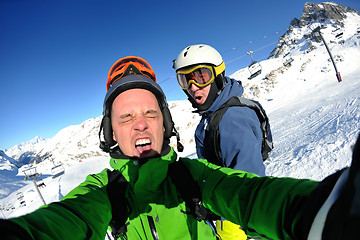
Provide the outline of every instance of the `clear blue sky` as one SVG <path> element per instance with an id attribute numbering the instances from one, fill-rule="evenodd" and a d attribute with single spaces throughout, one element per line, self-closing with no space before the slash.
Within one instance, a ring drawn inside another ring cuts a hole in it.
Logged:
<path id="1" fill-rule="evenodd" d="M 265 60 L 274 47 L 277 40 L 286 30 L 294 17 L 300 18 L 306 1 L 299 0 L 263 1 L 215 0 L 199 1 L 190 0 L 172 1 L 157 1 L 73 0 L 52 1 L 40 0 L 0 0 L 0 149 L 9 148 L 19 143 L 28 141 L 37 136 L 50 139 L 59 131 L 67 126 L 80 124 L 87 119 L 100 116 L 102 112 L 102 105 L 106 90 L 105 84 L 108 70 L 115 61 L 124 56 L 133 55 L 145 58 L 154 68 L 158 81 L 166 93 L 168 100 L 182 100 L 187 98 L 177 85 L 172 66 L 172 61 L 182 49 L 191 44 L 205 43 L 214 47 L 222 54 L 226 64 L 226 73 L 229 75 L 250 63 L 250 56 L 246 56 L 246 52 L 250 50 L 257 51 L 253 54 L 254 60 Z M 360 10 L 360 0 L 342 0 L 337 3 Z"/>

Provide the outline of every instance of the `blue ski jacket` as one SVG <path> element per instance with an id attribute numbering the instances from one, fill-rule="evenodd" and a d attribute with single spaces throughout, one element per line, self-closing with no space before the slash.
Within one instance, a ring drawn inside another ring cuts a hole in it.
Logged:
<path id="1" fill-rule="evenodd" d="M 260 122 L 254 110 L 247 107 L 233 106 L 228 109 L 224 114 L 219 126 L 220 140 L 220 147 L 223 160 L 224 166 L 257 174 L 260 176 L 265 176 L 265 168 L 261 154 L 262 144 L 262 134 L 260 126 Z M 196 150 L 199 158 L 206 158 L 207 152 L 212 145 L 204 142 L 205 136 L 205 131 L 212 112 L 216 111 L 221 106 L 232 97 L 237 96 L 242 96 L 244 90 L 242 86 L 234 79 L 226 77 L 227 81 L 224 88 L 209 109 L 199 114 L 203 117 L 202 118 L 195 131 Z"/>

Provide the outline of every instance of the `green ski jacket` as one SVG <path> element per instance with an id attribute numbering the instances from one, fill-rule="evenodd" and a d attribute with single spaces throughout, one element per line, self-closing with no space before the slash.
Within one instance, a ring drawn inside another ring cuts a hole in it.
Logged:
<path id="1" fill-rule="evenodd" d="M 282 179 L 267 177 L 260 178 L 256 175 L 211 164 L 202 159 L 196 159 L 180 158 L 198 183 L 202 193 L 204 206 L 221 216 L 242 226 L 248 235 L 260 235 L 265 238 L 278 239 L 292 239 L 296 231 L 298 222 L 301 217 L 304 199 L 319 183 L 310 180 Z M 167 173 L 168 165 L 177 159 L 177 155 L 172 148 L 168 155 L 161 157 L 148 159 L 145 163 L 140 163 L 138 159 L 110 159 L 111 167 L 120 171 L 128 182 L 126 197 L 129 203 L 130 214 L 127 221 L 127 239 L 217 239 L 211 227 L 204 221 L 199 222 L 189 212 Z M 34 212 L 11 220 L 22 228 L 35 239 L 105 239 L 106 232 L 111 218 L 111 206 L 107 193 L 108 175 L 110 170 L 104 169 L 101 173 L 89 175 L 84 182 L 70 192 L 58 203 L 53 203 L 42 207 Z"/>

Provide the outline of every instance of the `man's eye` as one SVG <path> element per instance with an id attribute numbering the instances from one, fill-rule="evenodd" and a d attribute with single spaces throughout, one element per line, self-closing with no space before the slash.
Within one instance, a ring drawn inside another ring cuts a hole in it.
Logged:
<path id="1" fill-rule="evenodd" d="M 123 119 L 122 118 L 121 123 L 127 123 L 131 121 L 132 120 L 128 118 L 127 119 Z"/>
<path id="2" fill-rule="evenodd" d="M 150 118 L 157 118 L 159 114 L 158 113 L 157 111 L 149 110 L 151 111 L 147 111 L 145 114 L 145 117 Z"/>
<path id="3" fill-rule="evenodd" d="M 157 114 L 150 113 L 152 114 L 147 114 L 146 117 L 148 118 L 152 118 L 150 119 L 155 118 L 157 117 Z"/>
<path id="4" fill-rule="evenodd" d="M 132 120 L 132 117 L 129 115 L 125 115 L 127 116 L 121 116 L 120 119 L 121 124 L 122 123 L 126 123 Z"/>

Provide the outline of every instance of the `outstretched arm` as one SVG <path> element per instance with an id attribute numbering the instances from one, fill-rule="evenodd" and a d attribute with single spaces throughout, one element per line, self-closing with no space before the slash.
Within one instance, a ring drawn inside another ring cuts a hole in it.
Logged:
<path id="1" fill-rule="evenodd" d="M 91 239 L 104 239 L 111 216 L 111 207 L 105 185 L 107 182 L 100 184 L 98 174 L 96 179 L 93 175 L 89 175 L 85 181 L 68 194 L 60 201 L 46 205 L 31 213 L 26 215 L 1 222 L 0 227 L 1 235 L 6 234 L 13 239 Z M 101 174 L 107 177 L 106 171 L 103 171 Z"/>
<path id="2" fill-rule="evenodd" d="M 258 177 L 257 175 L 227 168 L 221 168 L 215 165 L 209 163 L 204 160 L 193 161 L 189 161 L 185 159 L 184 162 L 195 179 L 199 183 L 202 193 L 203 202 L 204 206 L 216 214 L 221 216 L 237 224 L 241 225 L 243 230 L 249 235 L 256 235 L 271 239 L 294 239 L 296 229 L 301 228 L 300 223 L 308 197 L 313 190 L 318 186 L 318 182 L 310 180 L 304 180 L 288 178 Z"/>

